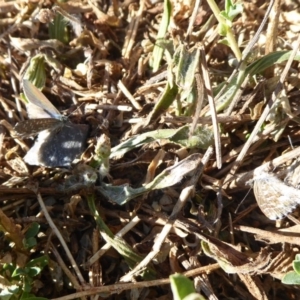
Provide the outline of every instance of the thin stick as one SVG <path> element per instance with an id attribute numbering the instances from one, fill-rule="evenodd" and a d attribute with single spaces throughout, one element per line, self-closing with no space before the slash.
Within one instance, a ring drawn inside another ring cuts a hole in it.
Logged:
<path id="1" fill-rule="evenodd" d="M 128 90 L 123 83 L 122 80 L 119 80 L 118 85 L 119 88 L 123 93 L 126 97 L 132 104 L 137 110 L 141 110 L 142 108 L 140 104 L 135 100 L 133 96 Z"/>
<path id="2" fill-rule="evenodd" d="M 298 37 L 297 43 L 293 50 L 281 75 L 278 83 L 274 91 L 270 100 L 264 110 L 261 116 L 251 134 L 237 158 L 235 163 L 232 168 L 229 174 L 226 178 L 224 182 L 227 183 L 233 178 L 233 176 L 236 172 L 240 166 L 247 152 L 252 144 L 254 139 L 261 127 L 269 113 L 272 107 L 276 100 L 278 95 L 282 89 L 283 83 L 285 79 L 293 61 L 296 55 L 300 45 L 300 34 Z"/>
<path id="3" fill-rule="evenodd" d="M 89 266 L 93 264 L 103 256 L 112 246 L 110 243 L 106 243 L 106 244 L 102 246 L 102 248 L 95 253 L 89 260 L 86 264 L 85 267 Z M 138 216 L 135 216 L 129 223 L 116 234 L 116 236 L 121 237 L 122 237 L 134 227 L 138 224 L 140 220 Z"/>
<path id="4" fill-rule="evenodd" d="M 42 210 L 49 225 L 56 235 L 66 253 L 67 257 L 68 257 L 71 264 L 76 273 L 79 280 L 84 287 L 86 283 L 69 249 L 67 245 L 60 232 L 54 223 L 48 212 L 40 193 L 41 192 L 36 191 L 37 198 Z"/>
<path id="5" fill-rule="evenodd" d="M 165 278 L 167 279 L 163 279 L 148 281 L 136 282 L 116 284 L 94 288 L 90 288 L 86 291 L 76 293 L 53 299 L 51 300 L 69 300 L 81 297 L 87 296 L 104 293 L 109 293 L 110 295 L 116 293 L 120 293 L 125 290 L 129 290 L 148 287 L 155 286 L 170 284 L 170 278 Z M 215 263 L 207 266 L 201 267 L 182 273 L 185 276 L 190 277 L 199 275 L 205 273 L 207 274 L 215 270 L 220 269 L 219 263 Z"/>
<path id="6" fill-rule="evenodd" d="M 217 116 L 213 94 L 209 77 L 208 69 L 207 64 L 205 58 L 205 53 L 203 45 L 200 46 L 201 52 L 201 65 L 203 77 L 204 84 L 207 94 L 211 115 L 213 127 L 215 142 L 216 159 L 217 167 L 220 169 L 222 166 L 221 144 L 219 129 L 217 120 Z"/>
<path id="7" fill-rule="evenodd" d="M 193 11 L 191 16 L 189 20 L 189 24 L 186 34 L 187 38 L 191 34 L 193 27 L 194 24 L 198 13 L 198 10 L 201 4 L 201 0 L 196 0 L 195 2 Z"/>
<path id="8" fill-rule="evenodd" d="M 50 248 L 54 256 L 55 256 L 60 267 L 69 279 L 73 286 L 76 290 L 80 290 L 82 288 L 77 280 L 77 278 L 73 275 L 71 271 L 67 266 L 57 250 L 57 248 L 52 244 L 54 243 L 50 242 Z"/>

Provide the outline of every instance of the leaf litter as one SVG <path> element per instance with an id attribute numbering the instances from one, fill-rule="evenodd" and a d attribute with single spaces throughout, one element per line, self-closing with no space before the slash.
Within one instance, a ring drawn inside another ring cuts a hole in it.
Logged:
<path id="1" fill-rule="evenodd" d="M 299 230 L 298 209 L 281 220 L 271 221 L 258 208 L 252 188 L 257 173 L 276 175 L 281 185 L 299 189 L 297 166 L 299 135 L 299 48 L 298 31 L 299 9 L 291 2 L 225 3 L 204 2 L 199 5 L 184 1 L 166 2 L 117 2 L 75 1 L 62 3 L 19 1 L 0 3 L 1 27 L 0 37 L 1 85 L 0 94 L 1 192 L 1 259 L 0 272 L 5 281 L 2 289 L 13 298 L 34 296 L 59 299 L 67 295 L 70 299 L 98 294 L 109 299 L 172 299 L 169 276 L 179 272 L 193 279 L 196 290 L 208 299 L 298 299 L 299 291 L 291 284 L 299 284 L 298 260 L 300 243 L 297 236 Z M 23 78 L 29 79 L 71 123 L 88 125 L 89 129 L 84 151 L 69 168 L 26 165 L 23 158 L 34 143 L 34 137 L 21 139 L 14 135 L 14 124 L 28 119 L 22 86 Z M 275 205 L 267 190 L 258 201 Z M 11 292 L 14 285 L 20 288 Z"/>

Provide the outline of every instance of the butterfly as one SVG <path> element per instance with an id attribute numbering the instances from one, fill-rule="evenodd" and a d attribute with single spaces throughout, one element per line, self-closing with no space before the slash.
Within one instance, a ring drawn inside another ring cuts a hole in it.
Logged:
<path id="1" fill-rule="evenodd" d="M 281 219 L 283 218 L 293 211 L 300 202 L 300 190 L 294 187 L 288 185 L 282 181 L 274 175 L 268 172 L 255 170 L 253 179 L 254 185 L 253 184 L 254 194 L 256 199 L 259 207 L 264 214 L 271 220 Z"/>
<path id="2" fill-rule="evenodd" d="M 83 150 L 88 132 L 88 126 L 81 124 L 73 124 L 55 108 L 53 104 L 28 80 L 24 78 L 23 85 L 24 93 L 28 101 L 26 107 L 28 114 L 29 120 L 21 121 L 14 126 L 15 137 L 26 137 L 36 135 L 38 135 L 32 148 L 27 153 L 24 158 L 25 162 L 31 165 L 37 165 L 49 167 L 56 167 L 60 166 L 69 167 L 73 161 Z"/>

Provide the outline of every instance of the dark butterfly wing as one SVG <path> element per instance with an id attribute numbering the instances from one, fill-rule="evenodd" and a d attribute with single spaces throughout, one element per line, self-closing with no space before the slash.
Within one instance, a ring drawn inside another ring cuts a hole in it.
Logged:
<path id="1" fill-rule="evenodd" d="M 45 131 L 40 133 L 37 138 L 33 147 L 29 150 L 24 158 L 25 162 L 31 165 L 37 165 L 49 167 L 69 167 L 75 158 L 83 152 L 88 131 L 88 126 L 86 125 L 67 123 L 58 131 Z"/>
<path id="2" fill-rule="evenodd" d="M 60 120 L 52 118 L 45 118 L 43 119 L 33 119 L 22 121 L 16 124 L 14 128 L 15 136 L 18 137 L 26 137 L 35 135 L 42 131 L 47 130 L 53 130 L 58 129 L 64 125 L 64 122 Z"/>

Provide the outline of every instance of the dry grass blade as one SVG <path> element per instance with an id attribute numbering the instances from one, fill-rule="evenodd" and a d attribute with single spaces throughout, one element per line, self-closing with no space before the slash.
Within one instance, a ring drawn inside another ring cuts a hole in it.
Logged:
<path id="1" fill-rule="evenodd" d="M 80 270 L 77 265 L 64 239 L 58 229 L 55 225 L 53 221 L 48 212 L 40 193 L 35 190 L 35 187 L 33 191 L 37 192 L 37 198 L 40 205 L 47 221 L 49 225 L 56 235 L 65 251 L 70 262 L 81 284 L 85 284 L 85 281 L 82 275 Z M 79 283 L 75 285 L 79 286 Z"/>
<path id="2" fill-rule="evenodd" d="M 297 42 L 297 43 L 292 52 L 288 62 L 287 63 L 274 92 L 272 95 L 272 99 L 269 101 L 255 127 L 246 143 L 237 158 L 234 166 L 231 171 L 229 176 L 227 176 L 225 180 L 225 184 L 230 180 L 237 170 L 250 147 L 253 142 L 253 140 L 257 134 L 264 122 L 272 107 L 275 102 L 276 98 L 281 91 L 283 87 L 283 83 L 287 74 L 290 69 L 292 63 L 299 49 L 300 43 L 300 37 L 299 35 Z"/>

